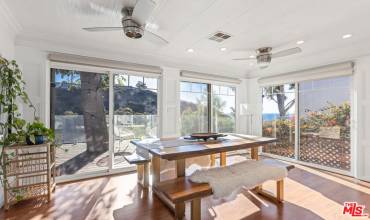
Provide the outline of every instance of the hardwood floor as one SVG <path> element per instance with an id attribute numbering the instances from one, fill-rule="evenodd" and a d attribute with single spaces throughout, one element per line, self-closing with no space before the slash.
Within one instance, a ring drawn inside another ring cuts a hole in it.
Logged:
<path id="1" fill-rule="evenodd" d="M 285 203 L 277 205 L 245 189 L 235 197 L 221 200 L 213 200 L 212 197 L 202 200 L 202 219 L 297 219 L 301 220 L 310 219 L 352 219 L 342 215 L 343 201 L 355 201 L 367 207 L 366 212 L 369 213 L 370 201 L 370 184 L 350 178 L 297 165 L 296 169 L 290 171 L 289 176 L 285 182 Z M 124 175 L 100 178 L 65 184 L 58 185 L 51 203 L 47 204 L 42 201 L 25 201 L 14 206 L 8 211 L 0 210 L 0 219 L 28 219 L 32 220 L 41 219 L 75 220 L 84 219 L 112 219 L 116 220 L 135 219 L 173 219 L 173 215 L 156 197 L 152 195 L 151 190 L 144 190 L 136 184 L 136 173 Z M 264 188 L 273 191 L 274 184 L 269 182 L 264 184 Z M 190 212 L 190 203 L 186 206 L 186 216 L 189 220 Z"/>

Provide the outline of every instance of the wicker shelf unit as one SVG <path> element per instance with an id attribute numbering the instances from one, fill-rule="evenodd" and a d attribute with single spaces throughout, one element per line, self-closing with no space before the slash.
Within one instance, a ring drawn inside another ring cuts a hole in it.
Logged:
<path id="1" fill-rule="evenodd" d="M 55 188 L 55 147 L 47 143 L 38 145 L 18 145 L 5 147 L 5 153 L 3 158 L 5 166 L 4 175 L 8 182 L 8 184 L 4 184 L 4 203 L 6 211 L 12 205 L 19 201 L 33 198 L 46 197 L 48 202 L 50 201 L 52 192 Z"/>

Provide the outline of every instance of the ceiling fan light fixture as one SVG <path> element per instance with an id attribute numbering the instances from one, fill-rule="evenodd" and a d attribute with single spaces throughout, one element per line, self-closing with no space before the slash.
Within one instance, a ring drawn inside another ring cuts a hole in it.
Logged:
<path id="1" fill-rule="evenodd" d="M 257 56 L 257 62 L 258 66 L 262 69 L 267 68 L 271 62 L 271 55 L 269 54 L 261 54 Z"/>
<path id="2" fill-rule="evenodd" d="M 140 28 L 140 24 L 139 26 L 135 21 L 134 22 L 130 16 L 122 19 L 122 24 L 124 31 L 125 35 L 130 38 L 134 39 L 138 39 L 142 37 L 143 35 L 143 29 Z"/>

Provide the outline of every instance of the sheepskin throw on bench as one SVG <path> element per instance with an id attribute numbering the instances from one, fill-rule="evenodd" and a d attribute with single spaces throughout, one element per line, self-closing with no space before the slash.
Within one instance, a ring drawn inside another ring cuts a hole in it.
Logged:
<path id="1" fill-rule="evenodd" d="M 286 177 L 288 173 L 287 169 L 283 167 L 275 166 L 266 164 L 261 161 L 247 160 L 242 162 L 233 164 L 225 167 L 215 167 L 198 170 L 193 173 L 190 177 L 190 180 L 197 183 L 209 183 L 212 188 L 213 192 L 213 196 L 216 198 L 226 197 L 230 196 L 233 192 L 238 191 L 243 187 L 250 189 L 255 187 L 269 180 L 280 180 Z"/>

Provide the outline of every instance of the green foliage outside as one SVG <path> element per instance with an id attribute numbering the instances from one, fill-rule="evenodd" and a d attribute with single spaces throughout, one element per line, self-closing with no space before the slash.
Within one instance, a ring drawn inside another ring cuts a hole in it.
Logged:
<path id="1" fill-rule="evenodd" d="M 195 132 L 208 132 L 208 121 L 207 100 L 207 96 L 203 95 L 197 100 L 196 104 L 192 103 L 181 102 L 181 127 L 181 135 L 188 135 Z M 233 108 L 231 109 L 231 113 L 226 114 L 225 111 L 226 106 L 226 102 L 222 100 L 219 96 L 212 95 L 212 116 L 213 132 L 217 132 L 228 133 L 235 132 L 235 109 Z"/>
<path id="2" fill-rule="evenodd" d="M 350 138 L 350 120 L 351 108 L 350 103 L 346 102 L 339 105 L 335 105 L 329 102 L 328 105 L 321 109 L 317 111 L 311 111 L 307 110 L 306 115 L 300 117 L 300 131 L 302 132 L 319 133 L 321 127 L 330 127 L 339 126 L 341 129 L 341 138 Z M 294 134 L 295 122 L 295 118 L 293 117 L 283 118 L 272 121 L 265 121 L 263 124 L 263 135 L 272 137 L 273 136 L 283 139 L 289 137 L 289 135 Z M 277 129 L 274 132 L 274 127 Z"/>

